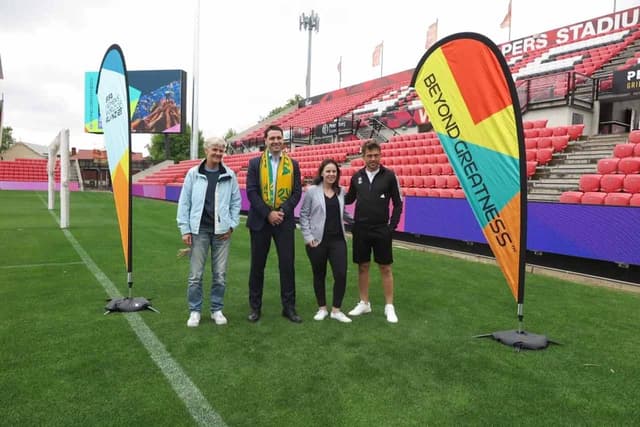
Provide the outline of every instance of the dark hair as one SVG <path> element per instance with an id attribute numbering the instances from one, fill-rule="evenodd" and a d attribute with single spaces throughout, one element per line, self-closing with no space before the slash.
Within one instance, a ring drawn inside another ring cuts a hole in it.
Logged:
<path id="1" fill-rule="evenodd" d="M 268 132 L 273 130 L 278 131 L 283 135 L 284 135 L 283 129 L 277 125 L 272 125 L 274 124 L 270 125 L 265 129 L 263 136 L 266 140 L 268 133 Z"/>
<path id="2" fill-rule="evenodd" d="M 364 143 L 361 148 L 361 155 L 363 155 L 368 151 L 374 150 L 381 151 L 381 146 L 378 142 L 374 140 L 371 140 Z"/>
<path id="3" fill-rule="evenodd" d="M 331 158 L 327 158 L 321 162 L 320 167 L 319 165 L 317 176 L 314 178 L 313 183 L 314 185 L 318 185 L 323 182 L 322 172 L 327 165 L 332 164 L 336 165 L 336 180 L 333 184 L 332 187 L 336 194 L 340 194 L 340 188 L 339 183 L 341 174 L 339 165 L 336 161 Z"/>

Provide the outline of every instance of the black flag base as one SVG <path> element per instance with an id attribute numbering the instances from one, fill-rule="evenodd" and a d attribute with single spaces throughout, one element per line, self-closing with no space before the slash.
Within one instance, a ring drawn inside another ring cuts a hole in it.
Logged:
<path id="1" fill-rule="evenodd" d="M 513 347 L 519 351 L 523 349 L 536 350 L 546 349 L 551 344 L 559 344 L 549 339 L 543 335 L 535 334 L 524 331 L 512 330 L 507 331 L 500 331 L 488 334 L 478 335 L 474 338 L 479 338 L 490 337 L 503 344 Z"/>
<path id="2" fill-rule="evenodd" d="M 133 312 L 145 310 L 150 310 L 159 313 L 158 310 L 151 306 L 151 302 L 147 299 L 143 297 L 123 297 L 121 298 L 116 298 L 110 299 L 105 307 L 106 312 L 104 313 L 105 315 L 114 312 Z"/>

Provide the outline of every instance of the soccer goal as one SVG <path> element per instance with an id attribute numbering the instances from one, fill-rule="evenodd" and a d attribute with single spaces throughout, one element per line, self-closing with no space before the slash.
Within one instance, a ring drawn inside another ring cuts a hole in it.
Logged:
<path id="1" fill-rule="evenodd" d="M 47 164 L 48 182 L 48 210 L 54 210 L 55 206 L 55 170 L 58 151 L 60 155 L 60 228 L 69 228 L 69 170 L 70 166 L 69 151 L 69 129 L 63 129 L 58 134 L 48 148 L 48 160 Z"/>

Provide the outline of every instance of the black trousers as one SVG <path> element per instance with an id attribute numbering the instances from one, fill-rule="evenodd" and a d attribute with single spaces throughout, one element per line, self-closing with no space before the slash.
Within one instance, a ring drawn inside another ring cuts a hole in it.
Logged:
<path id="1" fill-rule="evenodd" d="M 327 260 L 331 266 L 334 281 L 333 292 L 333 307 L 340 308 L 344 297 L 346 286 L 347 258 L 347 253 L 346 242 L 343 236 L 325 236 L 320 244 L 314 248 L 306 245 L 306 251 L 312 267 L 313 275 L 313 284 L 318 306 L 326 306 L 325 283 L 327 267 Z"/>
<path id="2" fill-rule="evenodd" d="M 282 306 L 285 310 L 295 309 L 295 273 L 294 264 L 295 258 L 294 235 L 294 228 L 283 228 L 279 226 L 273 226 L 266 224 L 260 231 L 250 230 L 251 242 L 251 257 L 249 283 L 249 302 L 252 310 L 261 310 L 264 281 L 264 272 L 272 238 L 275 243 L 277 252 L 280 278 L 280 290 Z"/>

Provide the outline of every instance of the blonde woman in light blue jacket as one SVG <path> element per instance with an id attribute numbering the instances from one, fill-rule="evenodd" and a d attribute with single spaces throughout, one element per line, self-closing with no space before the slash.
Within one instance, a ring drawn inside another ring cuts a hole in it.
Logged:
<path id="1" fill-rule="evenodd" d="M 312 267 L 314 290 L 319 308 L 313 319 L 320 321 L 328 316 L 340 322 L 348 323 L 352 320 L 341 311 L 342 301 L 344 297 L 346 286 L 347 260 L 347 250 L 345 237 L 344 220 L 350 221 L 351 217 L 344 209 L 344 197 L 345 191 L 339 185 L 340 169 L 336 161 L 327 158 L 321 164 L 313 185 L 307 190 L 302 203 L 299 221 L 306 247 L 306 251 Z M 334 282 L 332 308 L 330 314 L 327 308 L 325 292 L 325 283 L 328 261 L 331 266 Z"/>
<path id="2" fill-rule="evenodd" d="M 211 248 L 211 262 L 212 280 L 210 296 L 211 319 L 218 325 L 226 324 L 227 320 L 222 311 L 224 294 L 226 287 L 226 272 L 232 231 L 239 225 L 239 216 L 241 204 L 241 195 L 235 173 L 221 162 L 227 144 L 223 139 L 215 137 L 206 140 L 203 145 L 206 157 L 204 161 L 187 172 L 178 202 L 177 221 L 183 242 L 190 247 L 190 270 L 188 281 L 187 297 L 190 314 L 187 327 L 197 327 L 200 321 L 202 306 L 202 280 L 207 256 Z"/>

